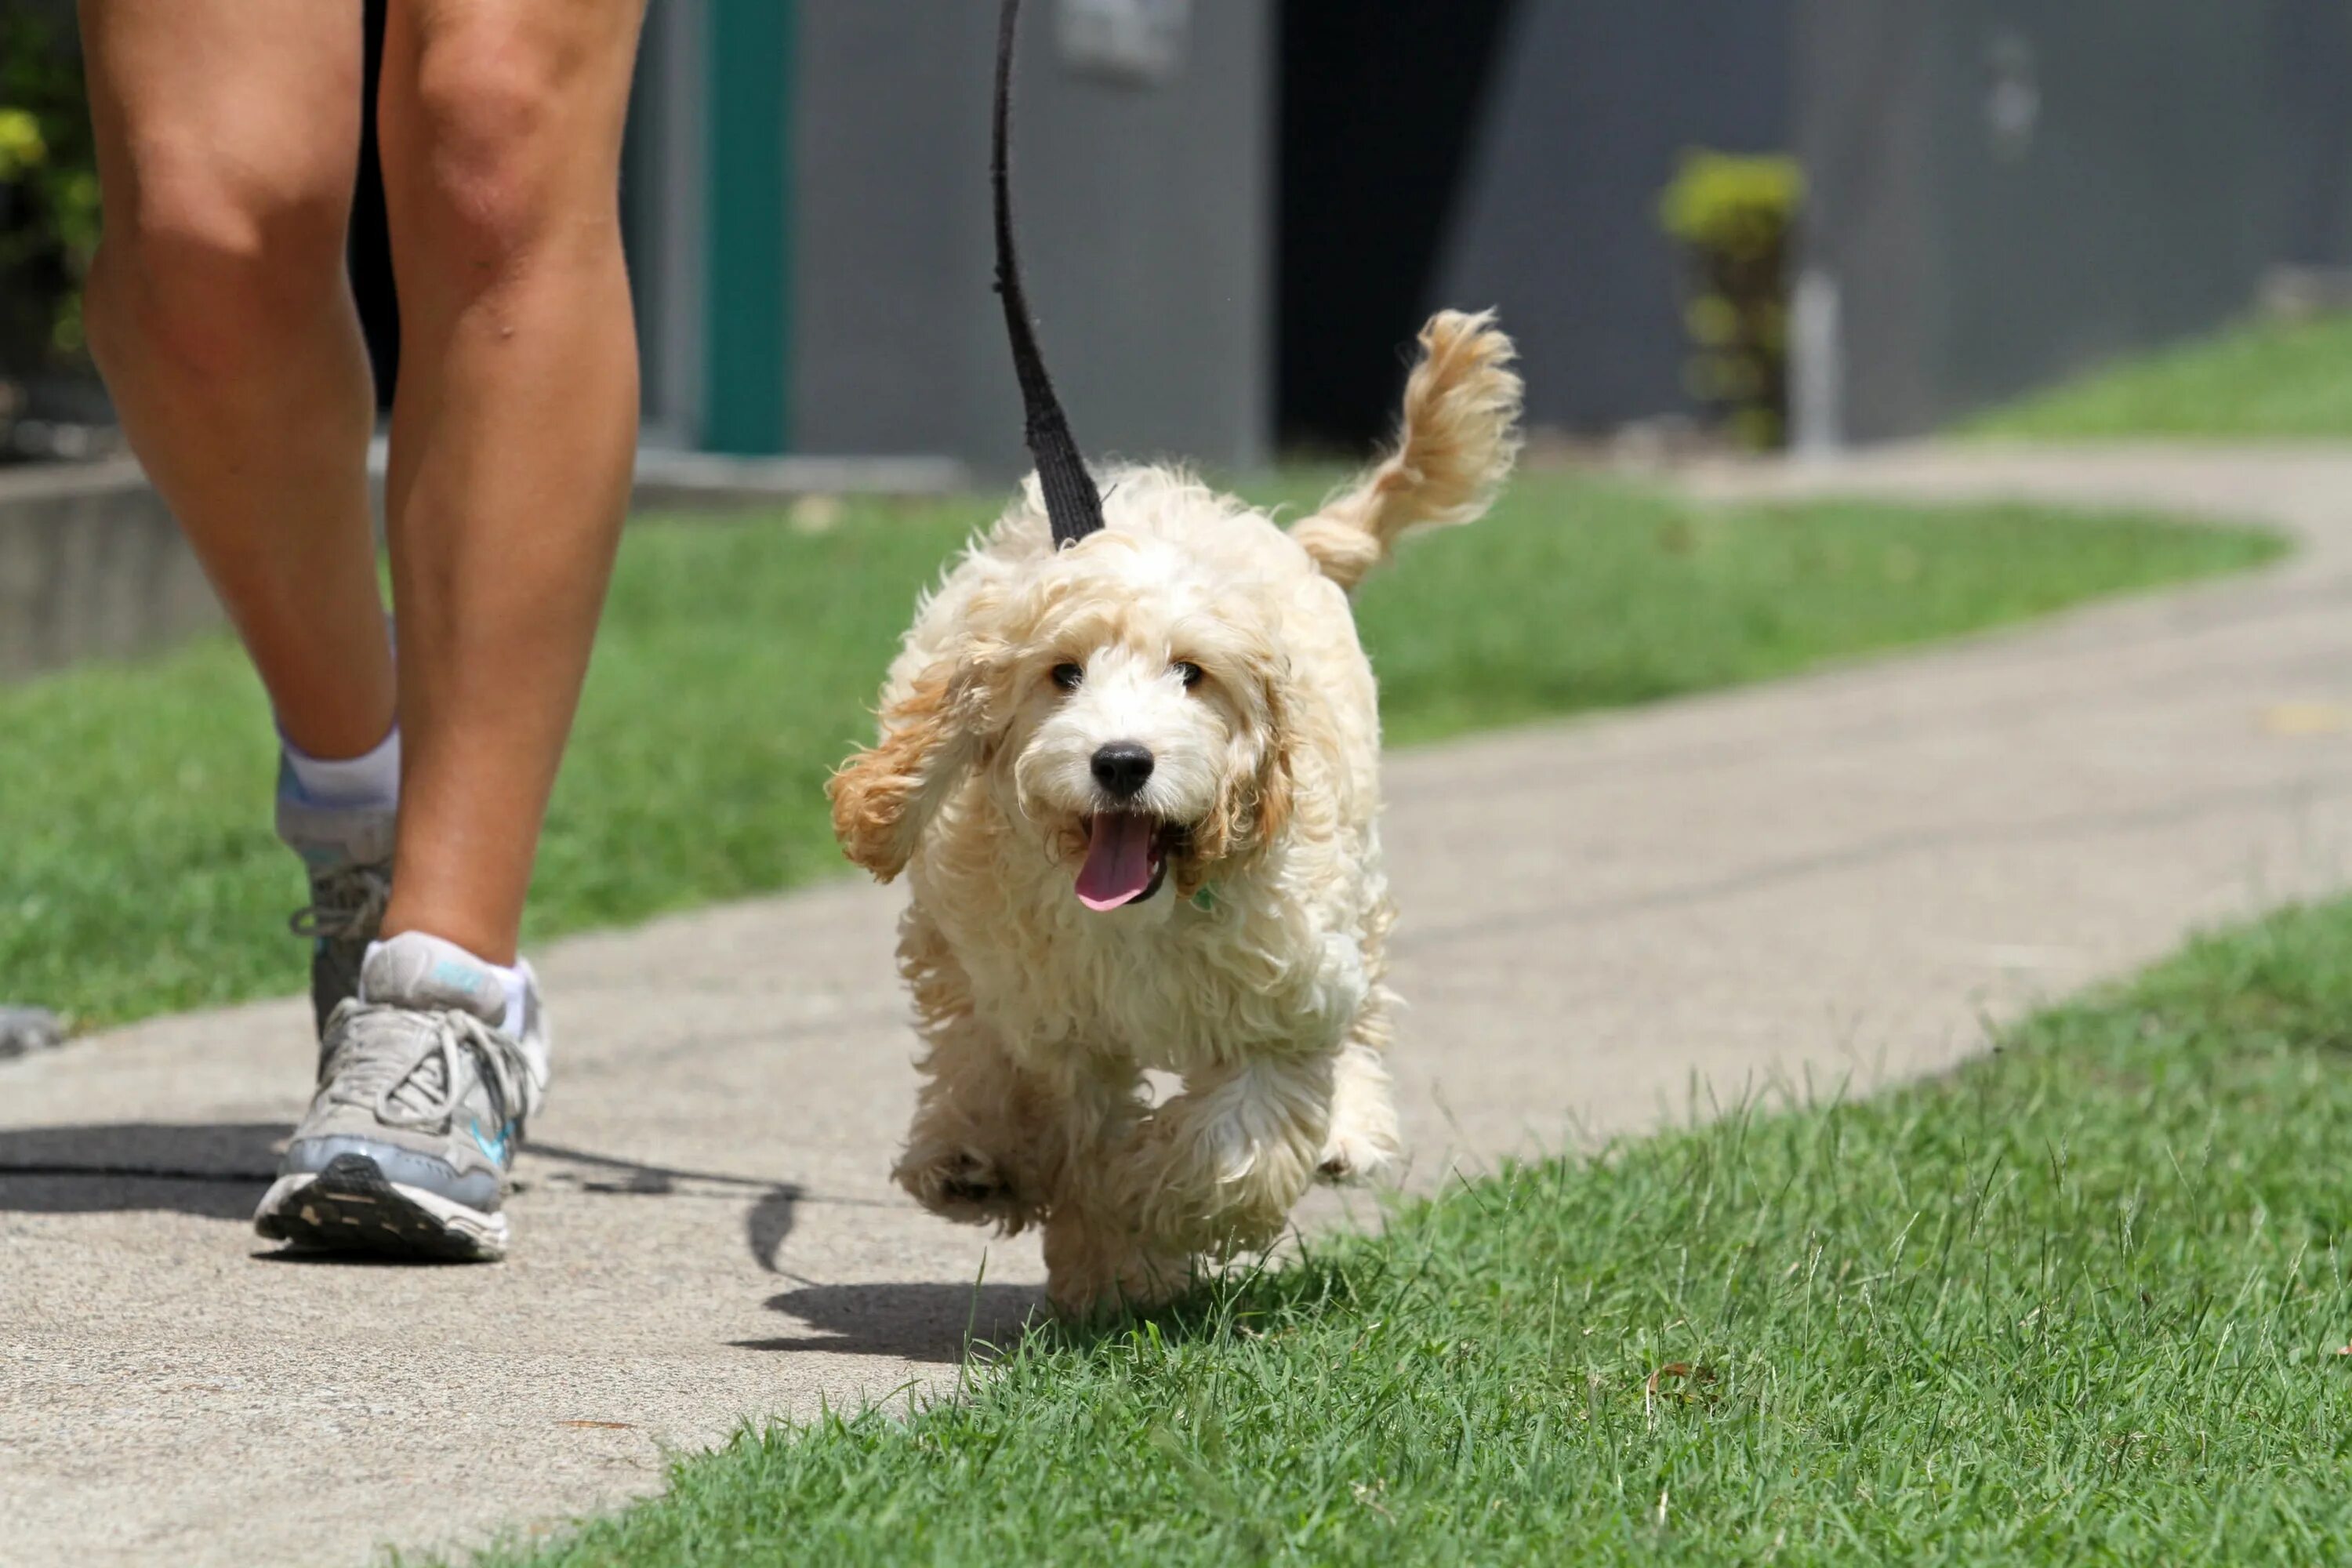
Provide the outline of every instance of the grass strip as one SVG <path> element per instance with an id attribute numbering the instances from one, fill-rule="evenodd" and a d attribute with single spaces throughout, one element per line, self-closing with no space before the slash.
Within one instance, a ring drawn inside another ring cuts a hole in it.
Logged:
<path id="1" fill-rule="evenodd" d="M 676 1466 L 668 1493 L 545 1546 L 489 1552 L 491 1568 L 1112 1562 L 1188 1563 L 2327 1563 L 2352 1560 L 2352 1296 L 2343 1243 L 2352 1204 L 2352 901 L 2204 940 L 2136 982 L 2034 1018 L 1953 1077 L 1826 1109 L 1747 1111 L 1578 1158 L 1516 1165 L 1398 1210 L 1382 1234 L 1318 1241 L 1304 1262 L 1215 1289 L 1172 1315 L 1095 1334 L 1041 1328 L 959 1397 L 905 1418 L 877 1411 L 766 1430 Z"/>
<path id="2" fill-rule="evenodd" d="M 2074 516 L 2020 506 L 1926 511 L 1867 503 L 1718 509 L 1572 474 L 1534 473 L 1479 526 L 1421 542 L 1361 595 L 1364 634 L 1383 679 L 1391 738 L 1402 743 L 1771 677 L 1833 659 L 2025 618 L 2091 597 L 2245 567 L 2280 552 L 2274 537 L 2126 516 Z M 868 706 L 920 589 L 991 508 L 984 501 L 856 504 L 824 530 L 824 512 L 638 523 L 629 531 L 535 879 L 527 941 L 631 921 L 699 903 L 785 888 L 845 869 L 831 839 L 822 783 L 870 727 Z M 82 1027 L 301 989 L 305 952 L 285 931 L 300 877 L 268 826 L 276 745 L 265 700 L 235 647 L 218 637 L 148 665 L 88 668 L 0 690 L 0 999 L 50 1005 Z M 1283 493 L 1310 501 L 1323 476 L 1294 477 Z"/>
<path id="3" fill-rule="evenodd" d="M 2303 320 L 2267 321 L 2240 326 L 2095 371 L 1976 416 L 1961 426 L 1968 435 L 2032 440 L 2352 438 L 2352 312 Z"/>

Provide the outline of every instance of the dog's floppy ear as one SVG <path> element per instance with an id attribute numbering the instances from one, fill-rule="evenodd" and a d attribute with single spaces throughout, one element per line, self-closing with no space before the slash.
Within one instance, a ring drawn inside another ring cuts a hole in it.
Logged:
<path id="1" fill-rule="evenodd" d="M 980 756 L 984 738 L 984 685 L 977 659 L 940 659 L 919 673 L 904 694 L 888 703 L 880 714 L 881 736 L 876 745 L 856 754 L 834 774 L 827 786 L 835 834 L 850 859 L 887 883 L 903 870 L 929 822 Z"/>
<path id="2" fill-rule="evenodd" d="M 1237 770 L 1225 777 L 1215 806 L 1193 829 L 1194 855 L 1180 878 L 1179 891 L 1188 896 L 1220 865 L 1246 862 L 1289 828 L 1296 797 L 1294 715 L 1297 710 L 1286 661 L 1270 650 L 1243 664 L 1258 700 L 1245 717 L 1254 732 L 1254 762 L 1244 770 Z"/>
<path id="3" fill-rule="evenodd" d="M 1256 802 L 1249 836 L 1254 845 L 1263 847 L 1278 838 L 1289 826 L 1295 798 L 1294 751 L 1298 742 L 1292 726 L 1296 709 L 1290 691 L 1291 679 L 1286 667 L 1275 669 L 1265 682 L 1266 742 L 1256 782 Z"/>

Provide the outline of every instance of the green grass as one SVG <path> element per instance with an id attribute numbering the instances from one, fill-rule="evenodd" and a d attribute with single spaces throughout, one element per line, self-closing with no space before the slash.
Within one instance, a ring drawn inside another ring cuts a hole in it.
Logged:
<path id="1" fill-rule="evenodd" d="M 1929 513 L 1864 504 L 1719 510 L 1579 477 L 1533 474 L 1479 526 L 1423 542 L 1362 595 L 1363 629 L 1383 679 L 1390 732 L 1404 742 L 1766 678 L 1836 658 L 2030 616 L 2095 595 L 2248 566 L 2281 550 L 2269 535 L 2123 517 L 2077 518 L 2016 507 Z M 961 503 L 857 508 L 832 531 L 799 533 L 781 521 L 646 522 L 629 532 L 567 767 L 550 816 L 526 935 L 531 940 L 806 881 L 845 868 L 830 837 L 821 784 L 870 724 L 866 710 L 920 586 L 989 507 Z M 63 1009 L 81 1026 L 300 988 L 302 950 L 282 933 L 299 881 L 268 824 L 274 750 L 265 700 L 232 647 L 216 638 L 152 665 L 76 671 L 0 692 L 0 994 Z"/>
<path id="2" fill-rule="evenodd" d="M 1962 426 L 1969 435 L 2033 439 L 2352 437 L 2352 312 L 2302 321 L 2272 321 L 2250 324 L 2099 371 L 1978 416 Z"/>
<path id="3" fill-rule="evenodd" d="M 487 1558 L 508 1568 L 1085 1562 L 1193 1563 L 2327 1563 L 2352 1560 L 2352 1360 L 2337 1358 L 2352 1323 L 2344 1240 L 2352 1212 L 2352 902 L 2200 942 L 2132 986 L 2041 1016 L 1953 1078 L 1822 1110 L 1748 1112 L 1571 1160 L 1516 1166 L 1397 1211 L 1383 1234 L 1318 1242 L 1306 1262 L 1224 1287 L 1174 1315 L 1094 1336 L 1040 1329 L 956 1399 L 903 1419 L 874 1411 L 755 1434 L 675 1467 L 669 1493 L 543 1549 Z"/>

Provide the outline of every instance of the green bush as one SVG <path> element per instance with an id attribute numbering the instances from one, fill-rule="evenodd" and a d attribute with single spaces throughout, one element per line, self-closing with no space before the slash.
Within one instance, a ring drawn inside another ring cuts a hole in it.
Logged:
<path id="1" fill-rule="evenodd" d="M 1803 174 L 1793 159 L 1777 155 L 1737 155 L 1695 149 L 1686 153 L 1660 198 L 1659 217 L 1664 229 L 1683 248 L 1688 260 L 1691 297 L 1685 310 L 1685 328 L 1695 348 L 1685 371 L 1692 395 L 1719 414 L 1738 439 L 1757 448 L 1778 447 L 1785 438 L 1787 414 L 1788 263 L 1790 242 L 1803 192 Z"/>

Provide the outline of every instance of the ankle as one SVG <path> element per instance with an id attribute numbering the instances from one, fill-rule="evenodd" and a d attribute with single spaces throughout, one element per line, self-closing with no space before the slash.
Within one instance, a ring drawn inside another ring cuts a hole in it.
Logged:
<path id="1" fill-rule="evenodd" d="M 306 804 L 331 808 L 394 805 L 398 800 L 401 758 L 401 735 L 396 722 L 377 744 L 358 755 L 341 759 L 314 757 L 281 734 L 281 775 Z"/>
<path id="2" fill-rule="evenodd" d="M 524 1026 L 528 1005 L 526 998 L 533 979 L 527 963 L 518 956 L 512 963 L 503 964 L 483 957 L 462 944 L 426 931 L 412 930 L 399 932 L 388 931 L 367 947 L 367 957 L 372 959 L 377 951 L 397 936 L 413 942 L 423 942 L 453 963 L 480 970 L 494 979 L 505 995 L 505 1011 L 499 1026 L 519 1036 Z M 368 995 L 364 979 L 366 965 L 363 960 L 362 971 L 361 1000 L 375 1000 Z"/>

